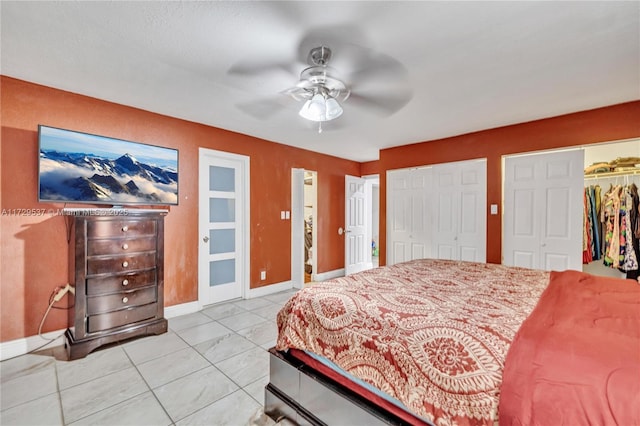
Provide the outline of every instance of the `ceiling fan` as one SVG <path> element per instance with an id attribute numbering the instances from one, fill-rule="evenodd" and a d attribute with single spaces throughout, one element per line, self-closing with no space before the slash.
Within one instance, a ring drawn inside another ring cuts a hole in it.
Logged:
<path id="1" fill-rule="evenodd" d="M 292 87 L 282 92 L 297 101 L 305 101 L 299 112 L 300 116 L 308 120 L 320 123 L 317 131 L 322 132 L 322 122 L 330 121 L 341 116 L 343 111 L 339 101 L 345 102 L 349 97 L 351 92 L 347 85 L 337 76 L 337 71 L 328 66 L 332 54 L 331 49 L 325 46 L 314 47 L 309 53 L 308 60 L 310 66 L 301 72 L 299 83 Z"/>
<path id="2" fill-rule="evenodd" d="M 298 45 L 298 56 L 306 66 L 298 68 L 295 61 L 282 60 L 259 64 L 252 60 L 241 62 L 231 67 L 228 73 L 243 77 L 258 77 L 260 87 L 273 87 L 282 84 L 286 87 L 285 76 L 298 75 L 298 82 L 286 89 L 276 89 L 271 97 L 252 101 L 238 106 L 243 111 L 260 119 L 267 119 L 281 109 L 289 109 L 281 98 L 290 99 L 302 104 L 298 111 L 298 115 L 318 125 L 318 131 L 322 132 L 325 125 L 327 130 L 360 124 L 367 119 L 366 115 L 387 116 L 397 112 L 412 99 L 407 69 L 396 59 L 363 46 L 368 44 L 358 30 L 351 27 L 325 27 L 308 32 Z M 296 68 L 303 70 L 295 74 Z"/>

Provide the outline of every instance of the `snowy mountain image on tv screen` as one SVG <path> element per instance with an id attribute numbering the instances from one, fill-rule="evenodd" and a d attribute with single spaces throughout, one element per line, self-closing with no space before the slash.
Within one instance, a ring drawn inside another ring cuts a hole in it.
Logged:
<path id="1" fill-rule="evenodd" d="M 178 151 L 172 149 L 41 126 L 40 130 L 39 189 L 39 199 L 43 201 L 74 202 L 91 202 L 117 205 L 124 204 L 178 204 Z"/>

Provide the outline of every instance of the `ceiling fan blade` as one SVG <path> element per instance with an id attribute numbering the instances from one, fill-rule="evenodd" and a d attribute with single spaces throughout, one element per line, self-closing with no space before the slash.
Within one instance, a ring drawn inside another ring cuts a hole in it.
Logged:
<path id="1" fill-rule="evenodd" d="M 232 65 L 227 72 L 230 75 L 245 76 L 262 76 L 266 74 L 275 72 L 284 73 L 296 79 L 299 75 L 297 71 L 298 67 L 291 63 L 270 63 L 266 61 L 261 61 L 253 59 L 255 60 L 246 60 Z"/>
<path id="2" fill-rule="evenodd" d="M 352 92 L 344 107 L 346 111 L 351 106 L 361 109 L 364 109 L 380 116 L 386 116 L 391 115 L 403 108 L 412 98 L 412 93 L 408 90 L 401 90 L 399 91 L 390 93 L 368 94 L 361 94 Z"/>
<path id="3" fill-rule="evenodd" d="M 236 107 L 243 112 L 259 120 L 267 120 L 273 117 L 283 111 L 293 111 L 290 105 L 286 104 L 283 100 L 287 99 L 283 97 L 280 96 L 276 97 L 267 97 L 247 102 L 236 104 Z"/>
<path id="4" fill-rule="evenodd" d="M 357 68 L 350 73 L 348 78 L 353 84 L 363 87 L 371 85 L 375 86 L 392 84 L 393 85 L 407 85 L 409 80 L 409 73 L 405 66 L 395 59 L 387 55 L 378 53 L 371 53 L 368 57 L 363 58 L 361 62 L 357 64 Z"/>

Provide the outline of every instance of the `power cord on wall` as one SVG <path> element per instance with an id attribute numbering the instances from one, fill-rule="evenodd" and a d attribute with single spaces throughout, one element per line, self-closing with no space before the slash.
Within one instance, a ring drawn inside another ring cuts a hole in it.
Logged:
<path id="1" fill-rule="evenodd" d="M 56 287 L 53 291 L 51 295 L 49 300 L 49 304 L 43 316 L 38 328 L 38 336 L 47 341 L 48 342 L 28 352 L 29 353 L 39 350 L 62 337 L 65 334 L 63 333 L 54 338 L 47 338 L 42 335 L 42 328 L 47 317 L 54 304 L 59 301 L 69 292 L 75 295 L 75 288 L 68 283 L 63 287 Z M 56 308 L 59 309 L 70 309 L 68 308 Z"/>
<path id="2" fill-rule="evenodd" d="M 65 308 L 52 306 L 57 302 L 61 300 L 68 292 L 75 295 L 75 288 L 68 283 L 63 287 L 57 286 L 52 292 L 49 298 L 49 303 L 40 323 L 38 329 L 38 336 L 47 342 L 42 345 L 31 350 L 25 353 L 33 353 L 42 349 L 53 342 L 57 340 L 65 334 L 62 333 L 54 338 L 48 338 L 42 335 L 42 328 L 47 317 L 51 309 L 69 309 L 73 307 L 73 305 Z M 11 357 L 2 360 L 4 361 L 15 358 L 22 355 L 18 355 Z"/>

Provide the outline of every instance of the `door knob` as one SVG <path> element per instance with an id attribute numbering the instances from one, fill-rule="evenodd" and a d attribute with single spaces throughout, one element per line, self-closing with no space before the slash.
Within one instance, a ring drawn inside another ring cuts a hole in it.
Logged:
<path id="1" fill-rule="evenodd" d="M 208 236 L 204 236 L 206 237 L 203 237 L 203 241 L 206 243 L 209 241 L 209 237 Z"/>

